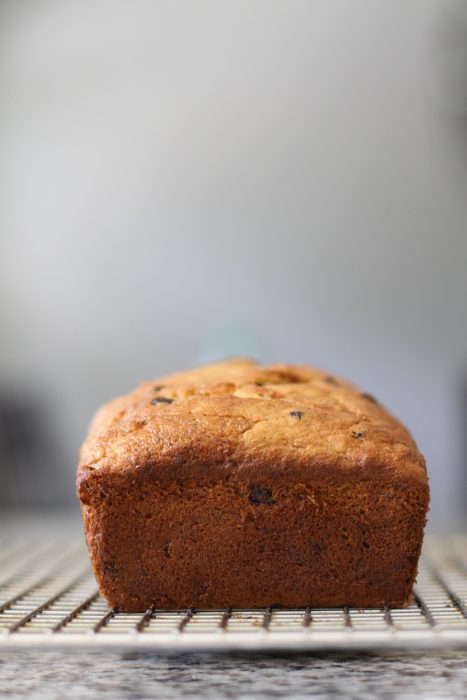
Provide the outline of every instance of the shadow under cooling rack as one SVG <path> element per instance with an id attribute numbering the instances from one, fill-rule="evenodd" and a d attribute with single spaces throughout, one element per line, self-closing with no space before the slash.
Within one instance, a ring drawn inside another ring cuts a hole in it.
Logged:
<path id="1" fill-rule="evenodd" d="M 406 609 L 358 609 L 350 608 L 320 609 L 311 608 L 247 610 L 243 609 L 167 611 L 152 609 L 143 614 L 127 614 L 110 610 L 98 593 L 83 543 L 62 543 L 4 542 L 0 547 L 0 647 L 54 646 L 59 647 L 113 646 L 188 651 L 202 650 L 291 651 L 413 649 L 467 648 L 467 536 L 454 536 L 446 538 L 431 538 L 426 541 L 412 604 Z"/>

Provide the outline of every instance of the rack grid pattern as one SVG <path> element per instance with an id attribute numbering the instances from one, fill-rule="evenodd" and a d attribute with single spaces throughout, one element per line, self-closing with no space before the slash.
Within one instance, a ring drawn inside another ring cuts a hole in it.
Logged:
<path id="1" fill-rule="evenodd" d="M 18 543 L 7 542 L 0 545 L 0 647 L 55 646 L 112 646 L 174 650 L 214 650 L 285 651 L 456 648 L 467 648 L 467 535 L 427 539 L 412 603 L 406 609 L 357 609 L 351 608 L 321 609 L 310 608 L 246 610 L 242 609 L 169 611 L 150 609 L 144 613 L 128 614 L 109 609 L 104 599 L 100 597 L 92 574 L 84 545 L 80 542 Z"/>

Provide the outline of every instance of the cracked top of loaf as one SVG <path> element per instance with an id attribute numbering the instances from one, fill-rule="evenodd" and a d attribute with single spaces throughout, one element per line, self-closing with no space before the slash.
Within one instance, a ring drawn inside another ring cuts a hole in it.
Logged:
<path id="1" fill-rule="evenodd" d="M 93 419 L 89 434 L 82 448 L 78 470 L 78 484 L 87 479 L 124 472 L 157 471 L 158 477 L 175 480 L 228 478 L 229 471 L 246 472 L 251 476 L 267 474 L 306 483 L 317 478 L 361 479 L 426 481 L 425 463 L 408 430 L 370 395 L 361 392 L 348 382 L 311 367 L 280 364 L 263 366 L 248 359 L 234 359 L 174 374 L 144 383 L 128 395 L 114 399 L 102 407 Z"/>

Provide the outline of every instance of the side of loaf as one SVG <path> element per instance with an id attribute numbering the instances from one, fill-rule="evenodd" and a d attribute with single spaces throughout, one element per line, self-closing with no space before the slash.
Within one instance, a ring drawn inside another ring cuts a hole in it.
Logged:
<path id="1" fill-rule="evenodd" d="M 371 396 L 360 392 L 346 381 L 311 368 L 285 365 L 261 366 L 239 358 L 146 382 L 132 393 L 107 403 L 97 414 L 81 451 L 77 482 L 89 552 L 100 590 L 114 609 L 139 612 L 152 607 L 167 609 L 187 608 L 260 607 L 404 606 L 409 601 L 419 558 L 429 502 L 428 483 L 424 461 L 408 431 Z"/>

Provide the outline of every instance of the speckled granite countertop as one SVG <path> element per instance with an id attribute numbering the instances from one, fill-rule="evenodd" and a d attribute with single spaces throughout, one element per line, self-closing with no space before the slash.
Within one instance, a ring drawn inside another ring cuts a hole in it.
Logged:
<path id="1" fill-rule="evenodd" d="M 40 700 L 54 700 L 79 697 L 85 700 L 174 698 L 238 698 L 242 700 L 274 698 L 329 698 L 342 697 L 362 700 L 395 698 L 410 699 L 467 698 L 467 653 L 409 655 L 359 656 L 326 655 L 312 656 L 286 656 L 159 655 L 143 653 L 76 652 L 70 657 L 67 653 L 44 651 L 8 652 L 0 658 L 0 695 L 11 699 L 29 698 Z"/>

